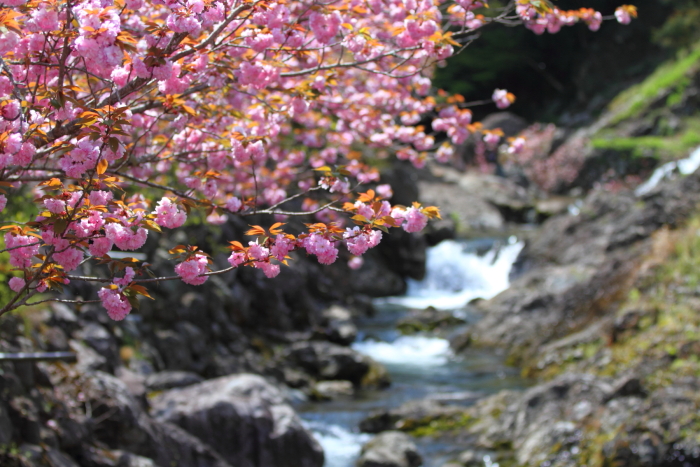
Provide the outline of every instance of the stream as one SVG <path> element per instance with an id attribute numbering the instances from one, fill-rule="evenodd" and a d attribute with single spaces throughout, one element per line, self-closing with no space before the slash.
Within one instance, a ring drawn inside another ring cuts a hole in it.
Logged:
<path id="1" fill-rule="evenodd" d="M 375 300 L 377 311 L 375 316 L 357 321 L 359 331 L 357 340 L 351 347 L 385 365 L 392 379 L 392 385 L 384 391 L 366 391 L 351 399 L 309 404 L 300 408 L 302 419 L 321 444 L 326 456 L 325 467 L 353 467 L 361 448 L 374 435 L 359 433 L 357 428 L 360 421 L 374 410 L 396 407 L 407 401 L 429 397 L 463 405 L 472 404 L 479 398 L 503 389 L 518 389 L 526 386 L 517 369 L 506 367 L 502 358 L 492 350 L 469 349 L 458 355 L 454 355 L 445 336 L 426 334 L 402 336 L 396 328 L 396 323 L 412 309 L 423 309 L 430 306 L 451 312 L 468 323 L 478 318 L 465 308 L 472 299 L 489 298 L 508 288 L 510 269 L 523 245 L 514 236 L 506 240 L 486 239 L 463 241 L 445 241 L 428 250 L 426 278 L 421 281 L 409 281 L 406 295 Z M 438 467 L 464 450 L 464 446 L 424 438 L 415 440 L 427 467 Z"/>

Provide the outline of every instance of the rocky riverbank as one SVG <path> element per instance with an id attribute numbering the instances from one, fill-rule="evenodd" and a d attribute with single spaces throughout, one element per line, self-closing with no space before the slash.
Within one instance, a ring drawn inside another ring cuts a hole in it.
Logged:
<path id="1" fill-rule="evenodd" d="M 658 184 L 639 184 L 656 162 L 687 156 L 694 144 L 687 135 L 693 132 L 697 110 L 698 57 L 696 49 L 666 64 L 645 81 L 619 97 L 596 123 L 569 136 L 555 148 L 550 141 L 543 150 L 553 175 L 559 162 L 577 160 L 578 175 L 550 186 L 551 190 L 572 193 L 593 188 L 582 200 L 546 221 L 531 235 L 512 272 L 510 289 L 489 300 L 475 303 L 483 318 L 452 338 L 453 349 L 497 349 L 538 384 L 523 392 L 505 391 L 478 401 L 473 407 L 465 408 L 430 400 L 414 401 L 395 409 L 378 411 L 360 424 L 365 431 L 400 430 L 419 438 L 448 439 L 465 447 L 447 466 L 590 466 L 700 466 L 699 380 L 699 321 L 697 316 L 700 255 L 699 222 L 700 176 L 697 172 Z M 665 167 L 658 173 L 673 173 L 694 165 L 691 160 Z M 670 120 L 675 124 L 673 131 L 661 129 Z M 519 190 L 525 201 L 531 188 Z M 464 182 L 456 181 L 457 189 L 464 190 Z M 489 215 L 505 212 L 496 208 Z"/>

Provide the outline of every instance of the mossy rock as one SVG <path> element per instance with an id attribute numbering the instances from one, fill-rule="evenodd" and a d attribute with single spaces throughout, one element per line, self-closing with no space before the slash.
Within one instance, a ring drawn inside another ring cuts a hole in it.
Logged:
<path id="1" fill-rule="evenodd" d="M 448 434 L 467 429 L 472 426 L 476 420 L 468 414 L 463 413 L 461 414 L 430 416 L 419 419 L 412 419 L 402 420 L 397 423 L 397 428 L 408 433 L 413 436 L 418 437 L 427 437 L 425 436 L 435 437 Z"/>

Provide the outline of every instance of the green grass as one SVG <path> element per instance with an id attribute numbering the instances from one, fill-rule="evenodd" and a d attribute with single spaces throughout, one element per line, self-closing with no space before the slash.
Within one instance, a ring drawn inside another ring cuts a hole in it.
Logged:
<path id="1" fill-rule="evenodd" d="M 609 110 L 615 114 L 610 123 L 612 125 L 640 114 L 649 107 L 658 96 L 665 90 L 674 87 L 672 94 L 667 100 L 667 104 L 677 103 L 683 91 L 690 81 L 686 78 L 688 74 L 698 68 L 700 61 L 700 43 L 694 45 L 690 50 L 680 53 L 676 59 L 668 62 L 657 69 L 654 73 L 641 83 L 626 90 L 616 97 L 609 106 Z"/>
<path id="2" fill-rule="evenodd" d="M 591 139 L 591 145 L 597 149 L 606 149 L 629 153 L 633 157 L 654 157 L 662 161 L 677 160 L 675 159 L 686 157 L 690 150 L 700 145 L 700 117 L 694 116 L 685 118 L 673 128 L 664 126 L 665 119 L 662 115 L 659 121 L 661 134 L 635 137 L 617 137 L 614 130 L 608 129 L 600 131 L 597 136 Z"/>
<path id="3" fill-rule="evenodd" d="M 688 150 L 700 145 L 700 133 L 694 130 L 688 130 L 683 133 L 678 135 L 669 137 L 657 136 L 624 137 L 610 138 L 601 137 L 591 139 L 591 145 L 597 149 L 610 149 L 618 151 L 630 151 L 634 157 L 649 156 L 651 151 L 653 156 L 662 159 L 674 159 L 680 156 L 685 156 Z"/>

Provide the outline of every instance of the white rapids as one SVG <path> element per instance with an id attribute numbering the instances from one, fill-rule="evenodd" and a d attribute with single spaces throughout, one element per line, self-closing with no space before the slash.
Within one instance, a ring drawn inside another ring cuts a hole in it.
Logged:
<path id="1" fill-rule="evenodd" d="M 380 363 L 387 364 L 415 365 L 420 366 L 442 365 L 446 363 L 451 353 L 448 341 L 443 338 L 419 336 L 401 336 L 392 342 L 368 341 L 357 342 L 352 345 L 352 349 L 369 356 Z"/>

